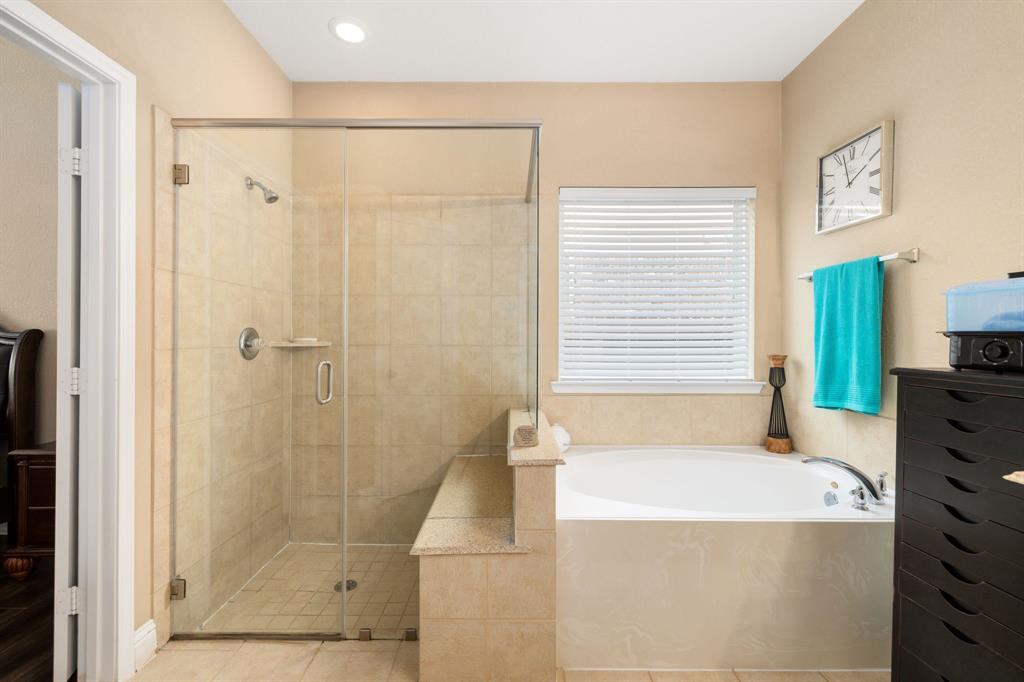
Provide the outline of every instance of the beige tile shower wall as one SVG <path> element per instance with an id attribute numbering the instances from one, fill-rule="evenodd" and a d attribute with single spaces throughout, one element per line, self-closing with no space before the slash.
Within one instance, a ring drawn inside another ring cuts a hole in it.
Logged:
<path id="1" fill-rule="evenodd" d="M 157 551 L 171 554 L 154 558 L 188 580 L 188 599 L 176 603 L 172 613 L 174 632 L 194 630 L 287 542 L 289 494 L 287 485 L 290 444 L 290 357 L 281 350 L 266 348 L 252 361 L 243 360 L 237 349 L 239 332 L 247 326 L 255 327 L 266 341 L 288 338 L 291 327 L 291 205 L 288 168 L 261 172 L 258 162 L 224 135 L 213 131 L 178 131 L 175 159 L 190 164 L 190 183 L 178 189 L 176 199 L 170 188 L 159 187 L 158 205 L 167 210 L 176 200 L 176 219 L 171 260 L 159 253 L 156 277 L 157 304 L 156 347 L 158 401 L 154 412 L 157 461 L 167 459 L 174 476 L 164 511 L 163 499 L 157 500 L 156 518 L 174 526 L 174 545 Z M 246 190 L 244 176 L 251 175 L 269 184 L 282 198 L 275 204 L 266 205 L 261 192 Z M 262 134 L 282 137 L 272 142 L 287 144 L 288 131 Z M 157 151 L 161 159 L 171 151 L 162 147 Z M 173 300 L 168 318 L 166 300 Z M 168 604 L 155 604 L 158 613 Z"/>
<path id="2" fill-rule="evenodd" d="M 784 352 L 788 352 L 786 398 L 795 445 L 804 452 L 842 457 L 873 472 L 893 469 L 895 445 L 895 380 L 885 376 L 881 416 L 813 409 L 812 286 L 794 277 L 817 266 L 920 246 L 922 259 L 917 265 L 899 262 L 887 264 L 883 329 L 883 366 L 947 366 L 948 342 L 938 334 L 945 326 L 944 291 L 956 283 L 1000 278 L 1024 265 L 1024 198 L 1021 160 L 1024 147 L 1024 4 L 1017 2 L 884 2 L 868 0 L 782 82 L 782 172 L 781 215 Z M 820 236 L 814 234 L 815 158 L 850 136 L 887 118 L 895 119 L 894 215 L 852 228 Z"/>
<path id="3" fill-rule="evenodd" d="M 349 338 L 348 530 L 350 543 L 412 543 L 451 458 L 460 454 L 485 454 L 505 451 L 505 410 L 525 404 L 527 359 L 526 262 L 528 206 L 518 197 L 410 195 L 365 195 L 351 198 L 349 262 L 350 271 Z"/>
<path id="4" fill-rule="evenodd" d="M 294 337 L 314 337 L 333 344 L 326 348 L 292 350 L 292 385 L 291 540 L 295 542 L 339 542 L 341 525 L 343 472 L 343 345 L 344 339 L 342 186 L 326 185 L 315 188 L 301 188 L 295 197 L 293 208 L 294 225 L 292 267 L 294 273 L 292 305 Z M 334 399 L 326 405 L 319 405 L 314 397 L 316 367 L 324 359 L 334 364 Z M 339 131 L 298 131 L 296 140 L 316 138 L 323 145 L 343 134 Z"/>
<path id="5" fill-rule="evenodd" d="M 315 117 L 403 117 L 503 119 L 542 119 L 539 180 L 539 403 L 551 419 L 567 426 L 577 443 L 759 443 L 766 431 L 769 398 L 726 396 L 621 396 L 551 395 L 550 382 L 558 377 L 558 189 L 563 186 L 749 186 L 757 187 L 755 328 L 754 349 L 756 377 L 767 379 L 767 353 L 786 352 L 781 342 L 778 226 L 780 85 L 776 83 L 658 84 L 505 83 L 448 84 L 436 83 L 294 83 L 293 115 Z M 521 145 L 510 149 L 508 164 L 497 163 L 475 180 L 480 184 L 510 181 L 503 169 L 520 169 L 513 181 L 525 188 L 525 154 Z M 454 146 L 442 154 L 441 168 L 474 163 Z M 416 309 L 426 322 L 434 320 L 434 309 Z M 403 175 L 406 184 L 424 180 Z M 496 152 L 505 160 L 504 146 Z"/>

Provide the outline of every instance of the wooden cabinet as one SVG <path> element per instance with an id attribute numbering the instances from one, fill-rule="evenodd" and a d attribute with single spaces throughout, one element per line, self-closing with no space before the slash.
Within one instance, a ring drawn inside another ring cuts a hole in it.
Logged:
<path id="1" fill-rule="evenodd" d="M 12 545 L 4 555 L 4 569 L 16 579 L 24 579 L 32 569 L 36 558 L 54 555 L 55 521 L 55 450 L 52 443 L 36 449 L 13 450 L 7 455 L 8 473 L 12 489 Z"/>
<path id="2" fill-rule="evenodd" d="M 959 682 L 1024 682 L 1024 485 L 1006 480 L 1004 476 L 1024 469 L 1024 376 L 948 370 L 895 369 L 898 380 L 897 479 L 893 633 L 893 680 L 899 682 L 938 681 Z"/>

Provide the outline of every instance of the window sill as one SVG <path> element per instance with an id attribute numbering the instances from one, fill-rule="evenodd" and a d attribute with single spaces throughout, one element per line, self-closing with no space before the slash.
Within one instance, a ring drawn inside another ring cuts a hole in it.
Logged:
<path id="1" fill-rule="evenodd" d="M 554 394 L 725 394 L 760 394 L 766 382 L 750 380 L 731 381 L 655 382 L 607 382 L 553 381 L 549 384 Z"/>

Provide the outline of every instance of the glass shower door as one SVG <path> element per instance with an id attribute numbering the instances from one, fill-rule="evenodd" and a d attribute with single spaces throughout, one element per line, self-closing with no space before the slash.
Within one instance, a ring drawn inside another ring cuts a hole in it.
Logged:
<path id="1" fill-rule="evenodd" d="M 342 551 L 342 403 L 339 389 L 328 401 L 328 362 L 340 387 L 342 335 L 342 211 L 341 158 L 343 130 L 180 129 L 176 134 L 175 162 L 188 165 L 188 183 L 175 186 L 174 262 L 156 272 L 157 290 L 171 290 L 174 302 L 171 338 L 158 339 L 156 362 L 170 366 L 170 400 L 155 409 L 157 446 L 171 451 L 173 470 L 170 511 L 171 524 L 171 627 L 175 636 L 305 636 L 337 639 L 343 630 L 344 586 Z M 332 148 L 333 170 L 313 167 L 302 154 Z"/>

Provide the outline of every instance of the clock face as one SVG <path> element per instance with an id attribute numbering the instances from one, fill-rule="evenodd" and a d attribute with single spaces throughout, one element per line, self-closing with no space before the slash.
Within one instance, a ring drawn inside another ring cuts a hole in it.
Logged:
<path id="1" fill-rule="evenodd" d="M 882 164 L 882 128 L 878 127 L 819 160 L 818 232 L 822 232 L 880 216 L 883 211 L 881 178 Z"/>

